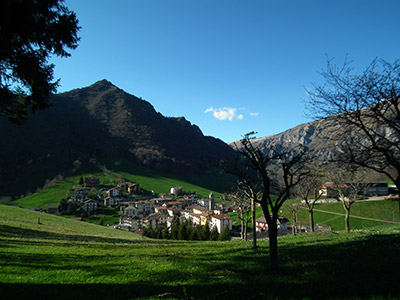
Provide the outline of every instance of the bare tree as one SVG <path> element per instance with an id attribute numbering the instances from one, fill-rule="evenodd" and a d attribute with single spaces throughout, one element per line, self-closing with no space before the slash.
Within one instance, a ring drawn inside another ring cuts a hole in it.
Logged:
<path id="1" fill-rule="evenodd" d="M 297 234 L 298 230 L 298 213 L 305 208 L 305 205 L 302 203 L 298 201 L 295 201 L 291 203 L 287 205 L 286 204 L 286 209 L 288 210 L 291 215 L 293 220 L 292 229 L 292 234 L 295 235 Z"/>
<path id="2" fill-rule="evenodd" d="M 271 269 L 276 270 L 278 267 L 278 247 L 277 240 L 278 232 L 277 223 L 279 210 L 283 204 L 288 198 L 292 190 L 308 172 L 303 170 L 303 166 L 306 158 L 306 152 L 304 148 L 300 148 L 290 151 L 277 147 L 273 147 L 265 143 L 256 147 L 253 142 L 255 133 L 251 132 L 244 135 L 244 136 L 236 146 L 240 159 L 236 163 L 232 173 L 236 174 L 249 188 L 252 193 L 252 199 L 261 206 L 264 215 L 268 225 L 269 241 L 269 249 Z M 258 194 L 258 187 L 262 188 L 262 195 Z M 272 193 L 273 192 L 278 195 L 273 198 Z"/>
<path id="3" fill-rule="evenodd" d="M 239 178 L 238 182 L 241 187 L 242 191 L 246 191 L 246 196 L 250 199 L 251 203 L 251 209 L 252 231 L 252 247 L 257 248 L 256 222 L 256 204 L 262 192 L 262 187 L 256 173 L 247 160 L 246 162 L 243 157 L 238 157 L 234 162 L 233 166 L 229 164 L 224 166 L 226 172 L 233 174 Z M 236 145 L 237 151 L 241 146 Z"/>
<path id="4" fill-rule="evenodd" d="M 246 187 L 239 183 L 236 191 L 228 195 L 228 198 L 231 199 L 234 208 L 236 212 L 237 216 L 241 223 L 241 239 L 248 240 L 248 224 L 251 219 L 252 200 Z"/>
<path id="5" fill-rule="evenodd" d="M 319 174 L 315 171 L 311 171 L 308 175 L 304 177 L 301 183 L 295 187 L 294 194 L 302 199 L 307 207 L 309 215 L 309 222 L 310 232 L 314 232 L 315 228 L 314 221 L 314 207 L 316 203 L 323 195 L 319 192 L 320 187 L 324 181 L 323 176 Z"/>
<path id="6" fill-rule="evenodd" d="M 375 59 L 365 70 L 361 75 L 355 74 L 349 64 L 345 62 L 342 67 L 338 67 L 328 59 L 327 70 L 321 73 L 326 82 L 322 85 L 313 84 L 313 90 L 307 91 L 310 97 L 309 106 L 310 113 L 317 119 L 334 115 L 331 119 L 332 129 L 342 129 L 342 136 L 346 136 L 346 139 L 338 140 L 336 144 L 339 148 L 338 160 L 346 163 L 351 163 L 385 175 L 393 181 L 396 186 L 400 191 L 400 60 L 396 60 L 392 63 L 381 60 Z"/>
<path id="7" fill-rule="evenodd" d="M 340 170 L 333 173 L 329 174 L 329 178 L 331 182 L 331 188 L 337 192 L 338 198 L 342 204 L 345 211 L 345 231 L 350 233 L 350 213 L 351 207 L 356 201 L 360 199 L 360 193 L 366 193 L 369 186 L 367 173 L 362 170 L 349 167 L 349 168 Z"/>

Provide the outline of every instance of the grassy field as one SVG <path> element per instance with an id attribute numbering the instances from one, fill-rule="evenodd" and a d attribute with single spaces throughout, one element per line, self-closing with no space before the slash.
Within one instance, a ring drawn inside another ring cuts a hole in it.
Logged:
<path id="1" fill-rule="evenodd" d="M 20 206 L 24 208 L 42 208 L 46 209 L 50 205 L 58 205 L 62 198 L 66 198 L 66 194 L 69 189 L 74 187 L 78 185 L 81 176 L 84 177 L 99 177 L 101 185 L 107 185 L 111 186 L 113 183 L 117 183 L 118 179 L 102 172 L 84 172 L 77 175 L 65 178 L 53 185 L 38 192 L 20 199 L 14 201 L 10 203 L 11 205 Z"/>
<path id="2" fill-rule="evenodd" d="M 353 233 L 306 234 L 298 236 L 279 237 L 280 270 L 274 273 L 268 270 L 267 240 L 260 241 L 257 249 L 251 249 L 251 242 L 196 242 L 151 240 L 138 237 L 134 234 L 8 206 L 0 206 L 0 287 L 2 299 L 294 299 L 400 299 L 400 287 L 397 280 L 400 263 L 400 226 L 392 226 L 390 231 L 383 227 L 379 230 Z"/>
<path id="3" fill-rule="evenodd" d="M 397 202 L 389 201 L 360 201 L 353 204 L 351 208 L 350 224 L 351 228 L 355 230 L 366 229 L 390 223 L 360 219 L 355 217 L 357 216 L 387 221 L 400 222 L 399 213 L 399 207 Z M 335 231 L 340 231 L 345 229 L 344 220 L 344 216 L 340 216 L 316 211 L 314 213 L 315 224 L 318 224 L 322 226 L 329 226 Z M 342 204 L 338 202 L 339 203 L 316 204 L 315 209 L 343 214 L 345 213 Z M 307 210 L 302 210 L 299 214 L 299 221 L 303 223 L 308 223 L 309 217 Z M 284 205 L 282 209 L 283 214 L 290 219 L 290 213 L 287 212 Z"/>
<path id="4" fill-rule="evenodd" d="M 153 171 L 137 167 L 126 161 L 120 161 L 121 165 L 117 166 L 108 164 L 107 167 L 124 177 L 128 181 L 140 183 L 142 188 L 148 191 L 154 190 L 157 193 L 169 193 L 171 187 L 180 186 L 182 187 L 184 192 L 195 192 L 204 197 L 208 197 L 209 193 L 212 191 L 217 199 L 222 193 L 230 191 L 236 180 L 233 176 L 225 174 L 226 173 L 217 174 L 178 176 Z"/>
<path id="5" fill-rule="evenodd" d="M 387 201 L 361 201 L 354 204 L 351 209 L 350 225 L 352 230 L 360 230 L 373 228 L 378 226 L 391 224 L 384 222 L 360 219 L 356 217 L 363 217 L 392 222 L 396 222 L 400 223 L 399 212 L 399 207 L 397 202 Z M 345 229 L 344 220 L 344 216 L 334 215 L 322 212 L 315 211 L 314 216 L 315 224 L 330 227 L 334 231 L 341 231 Z M 344 210 L 341 203 L 328 203 L 326 204 L 317 204 L 314 209 L 322 210 L 328 212 L 332 212 L 344 214 Z M 298 220 L 302 224 L 308 225 L 309 219 L 309 215 L 307 210 L 299 211 Z M 283 206 L 280 214 L 288 218 L 290 223 L 292 223 L 292 218 L 291 214 L 287 209 L 287 205 L 293 201 L 289 200 Z M 241 223 L 237 221 L 236 213 L 229 213 L 228 215 L 232 217 L 237 226 Z M 261 207 L 257 207 L 256 212 L 256 218 L 257 218 L 263 215 Z M 251 222 L 249 222 L 249 230 L 251 227 Z"/>

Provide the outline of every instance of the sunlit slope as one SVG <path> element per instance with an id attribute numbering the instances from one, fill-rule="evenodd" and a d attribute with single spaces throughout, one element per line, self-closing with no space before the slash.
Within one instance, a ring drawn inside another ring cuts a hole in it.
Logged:
<path id="1" fill-rule="evenodd" d="M 52 215 L 28 210 L 10 206 L 0 205 L 0 227 L 2 236 L 25 238 L 34 238 L 52 240 L 96 240 L 96 238 L 133 240 L 138 240 L 139 236 L 132 233 L 120 231 L 102 226 L 94 225 L 89 223 L 72 220 Z"/>

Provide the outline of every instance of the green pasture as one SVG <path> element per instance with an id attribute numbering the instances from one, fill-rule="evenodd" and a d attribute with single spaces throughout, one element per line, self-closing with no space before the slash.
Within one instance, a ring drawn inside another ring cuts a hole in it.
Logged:
<path id="1" fill-rule="evenodd" d="M 366 231 L 348 234 L 340 233 L 319 233 L 280 237 L 278 241 L 279 245 L 280 269 L 273 273 L 268 266 L 268 240 L 259 241 L 259 248 L 251 249 L 251 242 L 216 242 L 168 241 L 144 239 L 130 233 L 13 207 L 0 206 L 0 288 L 3 299 L 197 299 L 400 299 L 400 287 L 397 282 L 400 259 L 400 227 L 391 227 L 390 232 L 382 228 L 378 231 Z"/>
<path id="2" fill-rule="evenodd" d="M 108 174 L 101 172 L 96 172 L 86 173 L 87 172 L 77 175 L 65 178 L 53 185 L 38 192 L 20 199 L 14 201 L 10 203 L 11 205 L 20 206 L 24 208 L 42 208 L 46 209 L 50 205 L 58 205 L 62 198 L 66 198 L 66 194 L 68 190 L 78 185 L 79 181 L 81 177 L 100 177 L 100 185 L 110 186 L 117 183 L 118 179 Z"/>
<path id="3" fill-rule="evenodd" d="M 42 208 L 46 209 L 50 205 L 58 205 L 61 199 L 66 197 L 67 190 L 78 185 L 80 177 L 99 177 L 101 185 L 108 186 L 116 185 L 120 179 L 118 176 L 121 176 L 128 181 L 139 183 L 143 189 L 150 193 L 153 189 L 157 193 L 170 193 L 170 187 L 181 186 L 184 192 L 194 192 L 206 198 L 212 190 L 217 201 L 219 196 L 226 191 L 230 190 L 234 182 L 233 178 L 225 174 L 215 175 L 202 175 L 182 177 L 178 177 L 168 174 L 164 174 L 136 167 L 127 162 L 116 168 L 109 173 L 105 173 L 100 171 L 91 171 L 86 170 L 73 176 L 67 177 L 53 185 L 35 193 L 9 203 L 9 204 L 26 208 Z"/>
<path id="4" fill-rule="evenodd" d="M 390 223 L 355 218 L 355 216 L 370 218 L 374 219 L 400 223 L 399 212 L 399 206 L 397 202 L 383 200 L 381 201 L 360 201 L 355 203 L 351 208 L 350 225 L 352 230 L 360 230 L 378 227 L 382 225 L 390 226 Z M 341 231 L 345 229 L 344 220 L 344 216 L 315 211 L 314 214 L 314 220 L 316 224 L 323 226 L 331 227 L 333 231 Z M 316 204 L 315 209 L 342 214 L 345 214 L 342 204 L 339 202 L 337 203 Z M 284 203 L 281 209 L 280 215 L 282 215 L 288 219 L 291 224 L 293 222 L 291 213 L 289 212 L 288 207 L 294 200 L 289 200 Z M 308 224 L 309 220 L 308 210 L 304 209 L 298 213 L 298 221 L 302 224 Z M 238 220 L 235 212 L 227 214 L 232 217 L 234 225 L 240 225 L 240 221 Z M 256 212 L 256 219 L 263 215 L 261 207 L 257 207 Z M 248 225 L 250 230 L 252 228 L 250 220 Z"/>
<path id="5" fill-rule="evenodd" d="M 200 175 L 194 175 L 180 176 L 158 172 L 138 167 L 126 161 L 120 161 L 120 165 L 117 166 L 110 164 L 106 166 L 111 169 L 129 181 L 139 183 L 143 189 L 149 192 L 153 190 L 157 193 L 169 193 L 171 187 L 181 186 L 184 192 L 194 192 L 206 198 L 212 190 L 216 199 L 225 192 L 229 192 L 236 181 L 234 177 L 222 172 L 214 174 Z"/>
<path id="6" fill-rule="evenodd" d="M 387 221 L 400 222 L 399 213 L 399 206 L 397 202 L 383 200 L 381 201 L 358 201 L 351 206 L 350 217 L 350 228 L 353 230 L 359 230 L 382 225 L 390 225 L 390 223 L 355 218 L 355 216 Z M 335 215 L 322 212 L 314 211 L 314 218 L 315 224 L 318 224 L 322 226 L 329 226 L 335 231 L 340 231 L 345 229 L 344 220 L 344 216 Z M 336 213 L 345 214 L 342 203 L 338 202 L 336 203 L 316 204 L 315 209 Z M 308 211 L 305 209 L 298 214 L 298 220 L 302 223 L 307 223 L 309 220 L 309 216 Z M 290 201 L 282 207 L 283 214 L 292 222 L 292 217 L 286 208 Z"/>

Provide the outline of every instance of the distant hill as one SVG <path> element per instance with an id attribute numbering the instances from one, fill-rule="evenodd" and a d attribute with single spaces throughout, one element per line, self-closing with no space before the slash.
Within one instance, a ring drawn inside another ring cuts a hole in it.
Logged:
<path id="1" fill-rule="evenodd" d="M 299 145 L 307 146 L 308 148 L 313 150 L 317 157 L 320 164 L 325 164 L 336 155 L 336 149 L 335 144 L 337 141 L 336 136 L 340 135 L 341 130 L 339 126 L 333 130 L 330 125 L 334 117 L 315 121 L 299 125 L 295 127 L 278 134 L 257 138 L 252 141 L 256 146 L 260 145 L 267 144 L 271 147 L 282 147 L 286 149 L 294 148 Z M 230 143 L 231 147 L 235 149 L 235 145 L 240 146 L 240 140 Z"/>
<path id="2" fill-rule="evenodd" d="M 228 145 L 216 138 L 204 136 L 199 128 L 182 117 L 172 118 L 165 117 L 156 111 L 150 103 L 134 96 L 126 93 L 106 80 L 102 80 L 88 87 L 74 90 L 53 96 L 51 100 L 52 106 L 47 110 L 41 111 L 31 116 L 26 124 L 19 126 L 11 124 L 4 119 L 0 119 L 0 197 L 8 192 L 15 194 L 15 186 L 26 186 L 32 191 L 37 187 L 43 185 L 46 178 L 51 178 L 60 173 L 65 173 L 80 164 L 96 161 L 118 161 L 118 159 L 125 159 L 151 169 L 178 174 L 204 174 L 216 167 L 221 159 L 233 157 L 235 153 Z"/>
<path id="3" fill-rule="evenodd" d="M 337 136 L 340 136 L 341 132 L 341 128 L 337 126 L 334 130 L 330 125 L 334 117 L 323 119 L 299 125 L 282 133 L 265 137 L 259 138 L 254 141 L 257 145 L 267 143 L 273 147 L 278 145 L 288 149 L 300 145 L 306 146 L 311 150 L 313 150 L 318 159 L 318 165 L 326 165 L 332 158 L 336 156 L 337 146 L 336 148 Z"/>
<path id="4" fill-rule="evenodd" d="M 286 149 L 292 149 L 300 145 L 304 146 L 313 151 L 313 156 L 315 156 L 313 163 L 316 168 L 321 168 L 333 171 L 335 167 L 332 161 L 340 155 L 343 155 L 343 147 L 339 147 L 348 137 L 348 135 L 338 121 L 338 116 L 331 116 L 326 118 L 299 125 L 295 127 L 278 134 L 258 138 L 253 140 L 254 145 L 261 145 L 266 144 L 270 147 L 282 147 Z M 384 176 L 377 173 L 375 179 L 378 180 L 387 179 Z M 231 148 L 235 148 L 235 144 L 240 146 L 240 141 L 230 142 Z M 382 132 L 385 132 L 383 128 Z"/>

